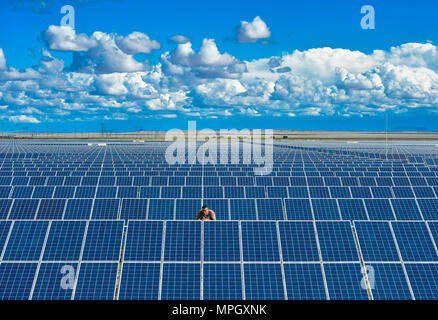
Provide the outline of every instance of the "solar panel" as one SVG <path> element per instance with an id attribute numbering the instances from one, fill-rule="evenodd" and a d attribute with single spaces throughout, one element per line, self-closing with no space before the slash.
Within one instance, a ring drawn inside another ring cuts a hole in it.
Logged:
<path id="1" fill-rule="evenodd" d="M 204 198 L 223 198 L 224 194 L 223 193 L 223 188 L 221 187 L 217 187 L 210 186 L 206 187 L 203 187 L 203 194 Z"/>
<path id="2" fill-rule="evenodd" d="M 46 235 L 49 222 L 45 221 L 15 221 L 2 260 L 5 261 L 37 261 L 40 259 L 41 253 Z"/>
<path id="3" fill-rule="evenodd" d="M 330 191 L 332 198 L 351 198 L 351 195 L 348 187 L 330 187 Z"/>
<path id="4" fill-rule="evenodd" d="M 417 201 L 423 216 L 425 220 L 438 220 L 438 199 L 418 199 Z"/>
<path id="5" fill-rule="evenodd" d="M 54 187 L 44 186 L 36 186 L 32 195 L 32 198 L 52 198 L 52 196 L 54 192 Z"/>
<path id="6" fill-rule="evenodd" d="M 362 199 L 338 199 L 339 208 L 342 216 L 343 220 L 368 220 L 364 205 Z"/>
<path id="7" fill-rule="evenodd" d="M 149 201 L 148 214 L 148 219 L 151 220 L 172 220 L 174 219 L 175 211 L 175 200 L 169 199 L 150 199 Z M 177 199 L 178 201 L 181 199 Z"/>
<path id="8" fill-rule="evenodd" d="M 405 264 L 405 266 L 409 279 L 414 295 L 417 300 L 438 300 L 438 279 L 436 275 L 438 274 L 438 264 L 424 263 L 415 263 L 411 264 Z"/>
<path id="9" fill-rule="evenodd" d="M 388 199 L 364 199 L 364 201 L 367 211 L 370 220 L 394 220 L 395 218 L 390 203 Z"/>
<path id="10" fill-rule="evenodd" d="M 36 219 L 53 220 L 58 219 L 62 219 L 66 202 L 66 200 L 64 199 L 41 199 L 37 214 Z"/>
<path id="11" fill-rule="evenodd" d="M 408 284 L 401 264 L 371 264 L 371 273 L 368 273 L 369 282 L 374 300 L 411 300 L 412 298 Z"/>
<path id="12" fill-rule="evenodd" d="M 86 224 L 84 221 L 52 221 L 44 252 L 43 261 L 79 261 Z"/>
<path id="13" fill-rule="evenodd" d="M 197 221 L 168 221 L 166 224 L 165 247 L 164 256 L 165 261 L 201 261 L 201 222 Z"/>
<path id="14" fill-rule="evenodd" d="M 242 221 L 241 224 L 242 235 L 243 257 L 243 261 L 279 261 L 280 259 L 276 226 L 275 222 L 256 222 Z"/>
<path id="15" fill-rule="evenodd" d="M 95 199 L 93 208 L 92 219 L 107 220 L 111 220 L 116 219 L 118 218 L 119 206 L 119 199 Z"/>
<path id="16" fill-rule="evenodd" d="M 128 220 L 129 219 L 146 219 L 147 214 L 147 210 L 148 200 L 146 199 L 123 199 L 122 201 L 121 214 L 120 218 Z"/>
<path id="17" fill-rule="evenodd" d="M 123 221 L 90 221 L 88 225 L 85 244 L 83 251 L 82 261 L 118 261 L 120 257 L 120 253 L 123 230 Z"/>
<path id="18" fill-rule="evenodd" d="M 7 238 L 11 226 L 11 222 L 7 221 L 0 221 L 0 257 L 1 259 L 1 254 Z"/>
<path id="19" fill-rule="evenodd" d="M 319 261 L 319 257 L 314 227 L 312 222 L 279 222 L 279 231 L 281 242 L 282 257 L 284 261 Z"/>
<path id="20" fill-rule="evenodd" d="M 230 214 L 231 220 L 256 220 L 257 216 L 255 204 L 255 200 L 253 199 L 230 199 Z"/>
<path id="21" fill-rule="evenodd" d="M 94 187 L 77 187 L 76 189 L 75 198 L 94 198 L 96 192 L 96 188 Z"/>
<path id="22" fill-rule="evenodd" d="M 246 198 L 266 198 L 266 192 L 264 187 L 245 187 L 245 190 Z"/>
<path id="23" fill-rule="evenodd" d="M 163 230 L 163 222 L 159 221 L 129 221 L 129 223 L 126 238 L 126 243 L 124 251 L 124 261 L 161 261 Z"/>
<path id="24" fill-rule="evenodd" d="M 417 206 L 417 205 L 414 199 L 391 199 L 392 206 L 394 210 L 394 212 L 398 220 L 422 220 L 422 218 Z"/>
<path id="25" fill-rule="evenodd" d="M 350 187 L 350 191 L 352 195 L 353 198 L 372 198 L 371 192 L 369 187 Z"/>
<path id="26" fill-rule="evenodd" d="M 81 263 L 77 282 L 74 295 L 74 300 L 113 300 L 115 295 L 115 288 L 117 276 L 118 263 L 85 263 Z"/>
<path id="27" fill-rule="evenodd" d="M 76 273 L 78 269 L 78 263 L 67 263 L 63 262 L 61 263 L 41 263 L 32 296 L 32 300 L 71 300 L 73 292 L 74 284 L 76 277 Z M 71 275 L 70 272 L 74 272 Z"/>
<path id="28" fill-rule="evenodd" d="M 371 187 L 371 190 L 374 198 L 392 198 L 393 196 L 390 188 L 388 187 Z"/>
<path id="29" fill-rule="evenodd" d="M 391 222 L 394 232 L 402 257 L 403 261 L 415 261 L 419 262 L 424 261 L 438 261 L 438 255 L 426 226 L 424 222 Z"/>
<path id="30" fill-rule="evenodd" d="M 159 198 L 160 196 L 160 187 L 141 187 L 140 190 L 140 198 Z"/>
<path id="31" fill-rule="evenodd" d="M 0 300 L 26 300 L 29 298 L 35 275 L 38 263 L 8 263 L 2 262 L 0 265 Z"/>
<path id="32" fill-rule="evenodd" d="M 339 213 L 337 204 L 335 199 L 312 199 L 312 203 L 315 220 L 338 220 L 340 219 L 340 215 Z"/>
<path id="33" fill-rule="evenodd" d="M 288 193 L 290 198 L 308 198 L 309 196 L 308 192 L 307 187 L 288 187 Z"/>
<path id="34" fill-rule="evenodd" d="M 160 271 L 160 263 L 123 263 L 122 272 L 120 280 L 119 296 L 118 297 L 119 300 L 157 300 L 159 293 Z"/>
<path id="35" fill-rule="evenodd" d="M 331 264 L 324 264 L 324 269 L 330 300 L 368 300 L 369 298 L 366 288 L 366 286 L 362 286 L 364 276 L 360 263 L 353 263 L 345 264 L 340 263 L 335 263 Z"/>
<path id="36" fill-rule="evenodd" d="M 288 300 L 326 300 L 326 295 L 323 277 L 320 264 L 290 264 L 288 263 L 283 265 L 285 277 Z"/>
<path id="37" fill-rule="evenodd" d="M 386 222 L 355 222 L 355 228 L 364 261 L 399 261 L 399 257 L 389 224 Z"/>
<path id="38" fill-rule="evenodd" d="M 10 209 L 12 205 L 12 200 L 10 199 L 0 199 L 0 220 L 4 220 L 7 219 L 9 212 Z"/>
<path id="39" fill-rule="evenodd" d="M 261 220 L 283 220 L 284 218 L 284 214 L 283 210 L 282 201 L 281 199 L 257 199 L 257 205 L 258 219 Z"/>
<path id="40" fill-rule="evenodd" d="M 239 300 L 243 299 L 241 265 L 229 263 L 225 264 L 221 264 L 205 263 L 203 266 L 203 300 Z"/>
<path id="41" fill-rule="evenodd" d="M 91 199 L 68 199 L 67 206 L 65 210 L 64 218 L 65 220 L 72 219 L 90 219 L 93 200 Z"/>
<path id="42" fill-rule="evenodd" d="M 240 261 L 239 229 L 237 222 L 217 221 L 216 222 L 206 221 L 204 224 L 204 261 Z"/>
<path id="43" fill-rule="evenodd" d="M 281 300 L 285 299 L 283 282 L 280 264 L 244 264 L 245 296 L 247 300 Z"/>
<path id="44" fill-rule="evenodd" d="M 217 221 L 218 220 L 229 220 L 229 209 L 228 200 L 226 199 L 208 199 L 204 198 L 202 201 L 202 205 L 207 205 L 209 209 L 213 210 L 215 212 Z M 200 207 L 196 212 L 200 210 Z"/>
<path id="45" fill-rule="evenodd" d="M 19 187 L 14 187 L 12 193 L 11 197 L 14 198 L 31 198 L 31 197 L 34 187 L 27 187 L 21 186 Z"/>
<path id="46" fill-rule="evenodd" d="M 312 198 L 330 198 L 330 195 L 328 187 L 309 187 L 309 191 L 311 199 Z"/>
<path id="47" fill-rule="evenodd" d="M 202 198 L 202 187 L 195 187 L 186 186 L 182 187 L 182 198 Z"/>
<path id="48" fill-rule="evenodd" d="M 325 222 L 316 222 L 317 231 L 321 250 L 322 257 L 324 261 L 358 261 L 358 255 L 351 227 L 350 222 L 331 222 L 327 221 Z"/>
<path id="49" fill-rule="evenodd" d="M 201 284 L 201 273 L 200 264 L 196 263 L 164 263 L 163 268 L 161 296 L 161 300 L 199 300 L 201 296 L 200 288 Z"/>
<path id="50" fill-rule="evenodd" d="M 75 190 L 75 188 L 73 187 L 61 186 L 57 186 L 55 189 L 54 196 L 52 197 L 57 198 L 72 198 L 74 194 Z"/>

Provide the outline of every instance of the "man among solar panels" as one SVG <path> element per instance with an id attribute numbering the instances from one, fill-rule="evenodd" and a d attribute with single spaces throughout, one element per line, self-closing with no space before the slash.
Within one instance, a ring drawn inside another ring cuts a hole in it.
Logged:
<path id="1" fill-rule="evenodd" d="M 197 216 L 197 220 L 216 220 L 216 215 L 214 211 L 209 209 L 207 205 L 203 205 L 201 210 L 198 212 Z"/>

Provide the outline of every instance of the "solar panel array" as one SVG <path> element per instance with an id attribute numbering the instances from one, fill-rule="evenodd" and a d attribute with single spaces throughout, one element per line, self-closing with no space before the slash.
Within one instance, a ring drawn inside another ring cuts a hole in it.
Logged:
<path id="1" fill-rule="evenodd" d="M 255 176 L 253 164 L 167 164 L 164 157 L 167 144 L 163 142 L 147 142 L 141 145 L 113 142 L 104 147 L 90 146 L 80 142 L 23 142 L 0 142 L 0 299 L 121 299 L 319 299 L 438 299 L 438 160 L 438 152 L 426 145 L 393 144 L 389 154 L 378 144 L 346 146 L 341 143 L 276 143 L 273 170 L 268 176 Z M 203 203 L 215 211 L 218 221 L 193 221 Z"/>

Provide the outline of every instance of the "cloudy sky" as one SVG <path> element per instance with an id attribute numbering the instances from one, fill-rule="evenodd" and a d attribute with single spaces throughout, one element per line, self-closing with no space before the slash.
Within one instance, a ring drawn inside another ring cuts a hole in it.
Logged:
<path id="1" fill-rule="evenodd" d="M 39 131 L 99 131 L 102 122 L 111 131 L 132 131 L 142 129 L 186 128 L 188 120 L 198 120 L 198 128 L 268 128 L 342 130 L 385 130 L 385 114 L 388 114 L 390 130 L 438 130 L 438 3 L 434 1 L 325 1 L 259 0 L 219 1 L 170 0 L 166 1 L 102 0 L 3 0 L 0 4 L 0 130 L 9 131 L 34 130 Z M 361 6 L 371 3 L 375 10 L 375 30 L 361 29 Z M 61 6 L 71 4 L 75 10 L 74 28 L 61 25 Z"/>

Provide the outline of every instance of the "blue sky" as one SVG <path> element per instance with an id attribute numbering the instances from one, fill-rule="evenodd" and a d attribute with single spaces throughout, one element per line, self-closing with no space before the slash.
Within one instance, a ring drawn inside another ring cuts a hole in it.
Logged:
<path id="1" fill-rule="evenodd" d="M 115 131 L 129 131 L 141 129 L 187 127 L 187 120 L 197 120 L 200 128 L 263 128 L 344 130 L 385 130 L 385 113 L 389 114 L 390 130 L 438 130 L 438 52 L 435 44 L 438 39 L 438 4 L 434 1 L 253 1 L 191 1 L 77 0 L 73 1 L 29 0 L 5 0 L 0 3 L 0 122 L 3 131 L 31 130 L 40 131 L 79 131 L 100 130 L 100 123 Z M 60 27 L 60 8 L 67 3 L 75 8 L 75 30 Z M 363 30 L 360 26 L 362 6 L 368 4 L 375 8 L 375 30 Z M 184 36 L 175 41 L 174 35 Z"/>

